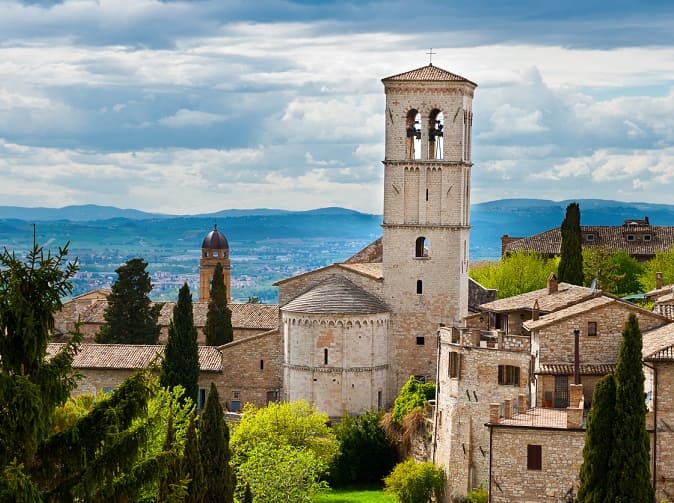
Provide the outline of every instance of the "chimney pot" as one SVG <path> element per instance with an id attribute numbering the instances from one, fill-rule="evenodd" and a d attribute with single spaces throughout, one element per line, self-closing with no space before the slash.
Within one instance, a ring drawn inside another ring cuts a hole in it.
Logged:
<path id="1" fill-rule="evenodd" d="M 547 279 L 547 284 L 548 294 L 558 293 L 558 280 L 556 276 L 551 272 Z"/>

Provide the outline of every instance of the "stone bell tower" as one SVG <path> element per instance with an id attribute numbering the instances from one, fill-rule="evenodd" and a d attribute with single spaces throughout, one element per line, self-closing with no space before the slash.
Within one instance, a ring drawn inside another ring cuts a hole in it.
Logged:
<path id="1" fill-rule="evenodd" d="M 231 292 L 231 265 L 229 257 L 229 246 L 226 237 L 217 229 L 217 225 L 214 225 L 214 229 L 207 234 L 202 243 L 202 253 L 200 261 L 200 275 L 199 302 L 209 302 L 210 298 L 210 289 L 214 271 L 218 262 L 222 265 L 227 298 L 227 303 L 230 304 Z"/>
<path id="2" fill-rule="evenodd" d="M 386 95 L 386 130 L 384 170 L 383 262 L 384 298 L 393 311 L 390 357 L 394 372 L 391 382 L 393 397 L 410 375 L 434 379 L 436 370 L 437 332 L 440 325 L 458 325 L 467 313 L 468 299 L 468 257 L 472 116 L 472 97 L 477 84 L 430 64 L 424 67 L 382 79 Z"/>

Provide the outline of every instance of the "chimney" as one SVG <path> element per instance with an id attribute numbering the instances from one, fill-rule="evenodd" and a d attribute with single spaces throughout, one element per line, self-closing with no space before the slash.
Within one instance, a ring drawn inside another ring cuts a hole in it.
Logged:
<path id="1" fill-rule="evenodd" d="M 656 272 L 656 289 L 661 289 L 663 286 L 663 273 L 661 272 Z"/>
<path id="2" fill-rule="evenodd" d="M 492 424 L 498 424 L 500 420 L 500 404 L 498 403 L 491 403 L 489 408 L 490 414 L 490 418 L 489 422 Z"/>
<path id="3" fill-rule="evenodd" d="M 547 279 L 547 284 L 548 294 L 558 293 L 558 281 L 556 276 L 551 272 Z"/>
<path id="4" fill-rule="evenodd" d="M 532 313 L 532 320 L 535 321 L 539 319 L 539 306 L 538 299 L 536 299 L 533 306 Z"/>
<path id="5" fill-rule="evenodd" d="M 645 216 L 645 223 L 646 225 L 650 225 L 649 218 L 648 216 Z"/>

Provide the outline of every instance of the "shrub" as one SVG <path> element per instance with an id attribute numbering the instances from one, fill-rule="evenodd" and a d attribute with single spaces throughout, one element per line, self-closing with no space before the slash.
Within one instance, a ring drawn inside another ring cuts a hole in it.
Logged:
<path id="1" fill-rule="evenodd" d="M 426 503 L 430 501 L 433 496 L 437 501 L 442 497 L 444 490 L 444 474 L 443 469 L 427 462 L 417 463 L 414 459 L 410 459 L 398 464 L 393 470 L 385 479 L 385 491 L 397 497 L 400 503 Z"/>
<path id="2" fill-rule="evenodd" d="M 397 423 L 401 423 L 404 417 L 414 409 L 419 407 L 423 407 L 427 401 L 435 398 L 435 383 L 424 383 L 417 381 L 412 375 L 408 380 L 401 389 L 398 396 L 395 401 L 392 413 L 392 420 Z"/>

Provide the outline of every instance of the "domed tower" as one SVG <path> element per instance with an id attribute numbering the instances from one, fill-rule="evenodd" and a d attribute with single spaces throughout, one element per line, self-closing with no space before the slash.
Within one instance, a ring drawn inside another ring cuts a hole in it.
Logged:
<path id="1" fill-rule="evenodd" d="M 215 224 L 214 229 L 207 234 L 202 243 L 202 253 L 200 263 L 200 281 L 199 302 L 208 302 L 210 295 L 210 287 L 216 265 L 220 263 L 223 269 L 224 281 L 226 288 L 227 302 L 230 303 L 231 293 L 230 285 L 231 267 L 229 256 L 229 246 L 226 237 L 217 228 L 217 224 Z"/>
<path id="2" fill-rule="evenodd" d="M 471 161 L 472 101 L 476 84 L 462 77 L 432 65 L 382 79 L 386 95 L 386 126 L 384 172 L 383 258 L 384 300 L 392 309 L 393 337 L 391 341 L 391 361 L 396 363 L 394 394 L 411 375 L 429 378 L 435 378 L 438 326 L 458 326 L 467 313 L 468 299 L 468 253 Z"/>

